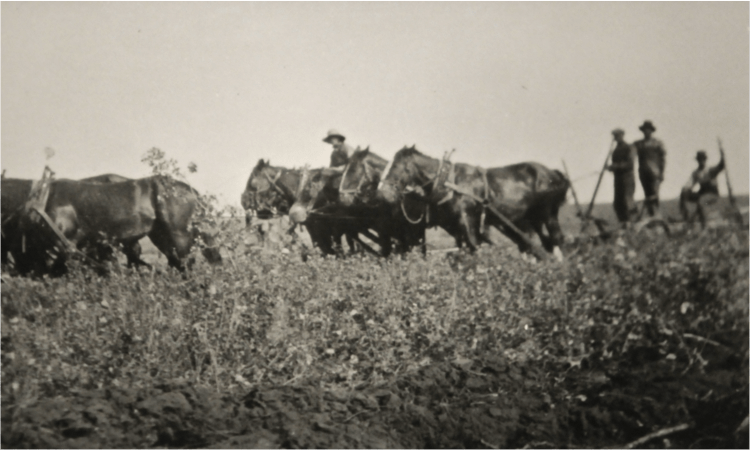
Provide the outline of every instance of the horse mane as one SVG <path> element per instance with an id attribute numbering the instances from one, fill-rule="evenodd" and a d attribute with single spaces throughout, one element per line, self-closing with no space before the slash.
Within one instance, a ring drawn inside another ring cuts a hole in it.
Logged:
<path id="1" fill-rule="evenodd" d="M 403 158 L 413 156 L 425 156 L 420 151 L 416 149 L 416 143 L 410 147 L 405 145 L 403 148 L 396 152 L 394 156 L 394 162 L 398 158 Z"/>
<path id="2" fill-rule="evenodd" d="M 369 146 L 365 147 L 367 148 L 362 149 L 359 147 L 354 151 L 350 157 L 350 161 L 353 159 L 361 159 L 365 158 L 368 154 L 370 154 Z"/>
<path id="3" fill-rule="evenodd" d="M 369 156 L 374 159 L 376 164 L 379 163 L 386 165 L 388 160 L 377 154 L 373 152 L 371 152 L 369 146 L 364 149 L 358 150 L 353 153 L 350 157 L 350 162 L 362 162 Z"/>

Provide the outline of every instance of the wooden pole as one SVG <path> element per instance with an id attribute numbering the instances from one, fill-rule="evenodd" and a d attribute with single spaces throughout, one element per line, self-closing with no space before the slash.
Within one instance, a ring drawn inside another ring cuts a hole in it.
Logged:
<path id="1" fill-rule="evenodd" d="M 564 160 L 561 160 L 562 162 L 566 177 L 569 183 L 571 191 L 573 195 L 574 200 L 577 211 L 579 217 L 583 217 L 583 213 L 574 187 L 568 171 L 567 166 Z"/>
<path id="2" fill-rule="evenodd" d="M 722 159 L 724 160 L 724 170 L 727 188 L 727 194 L 731 205 L 734 211 L 735 219 L 740 225 L 744 225 L 744 220 L 734 197 L 729 176 L 729 167 L 726 160 L 721 140 L 718 136 L 717 140 Z"/>
<path id="3" fill-rule="evenodd" d="M 593 209 L 596 196 L 604 174 L 607 168 L 610 157 L 614 149 L 617 141 L 613 139 L 612 144 L 610 148 L 601 171 L 590 203 L 587 211 L 585 215 L 585 219 L 589 219 L 591 215 Z"/>

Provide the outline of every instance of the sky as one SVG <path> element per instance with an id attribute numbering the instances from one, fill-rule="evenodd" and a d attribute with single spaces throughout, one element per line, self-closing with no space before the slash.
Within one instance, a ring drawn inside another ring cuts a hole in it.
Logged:
<path id="1" fill-rule="evenodd" d="M 331 127 L 341 131 L 351 146 L 364 146 L 387 159 L 406 144 L 436 158 L 454 148 L 453 161 L 492 167 L 533 160 L 560 171 L 565 160 L 580 200 L 588 204 L 612 140 L 611 129 L 624 128 L 628 142 L 640 139 L 639 124 L 652 119 L 668 153 L 661 198 L 675 198 L 695 167 L 695 151 L 705 148 L 711 165 L 718 162 L 717 136 L 722 138 L 734 193 L 749 192 L 749 14 L 747 2 L 471 3 L 467 2 L 201 3 L 194 2 L 14 3 L 0 4 L 1 140 L 0 164 L 8 177 L 39 178 L 46 163 L 62 178 L 80 178 L 109 172 L 136 178 L 150 174 L 141 157 L 151 148 L 157 147 L 185 167 L 194 162 L 199 170 L 187 179 L 198 190 L 218 195 L 223 203 L 237 205 L 251 170 L 261 157 L 279 166 L 326 166 L 332 147 L 321 141 Z M 613 176 L 606 173 L 596 201 L 612 202 Z M 726 194 L 723 174 L 719 189 Z M 644 197 L 638 185 L 636 199 Z"/>

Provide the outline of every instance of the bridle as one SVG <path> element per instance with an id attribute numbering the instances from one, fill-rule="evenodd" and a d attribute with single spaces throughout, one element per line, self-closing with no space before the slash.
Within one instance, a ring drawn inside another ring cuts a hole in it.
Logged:
<path id="1" fill-rule="evenodd" d="M 277 184 L 278 179 L 282 176 L 283 169 L 280 169 L 276 174 L 272 180 L 270 176 L 264 170 L 263 174 L 269 183 L 269 186 L 265 189 L 260 191 L 256 191 L 256 194 L 269 190 L 274 189 L 282 195 L 287 195 L 287 193 L 282 187 Z"/>
<path id="2" fill-rule="evenodd" d="M 296 196 L 290 193 L 288 189 L 284 185 L 280 185 L 278 181 L 281 177 L 286 169 L 280 167 L 273 178 L 264 169 L 262 172 L 263 177 L 268 181 L 268 186 L 252 193 L 252 194 L 256 208 L 257 210 L 259 205 L 258 195 L 272 190 L 277 192 L 288 201 L 290 198 L 294 200 Z M 274 215 L 278 215 L 276 206 L 271 206 L 264 202 L 263 206 L 271 210 Z"/>
<path id="3" fill-rule="evenodd" d="M 387 177 L 392 167 L 393 160 L 389 161 L 377 189 L 380 189 L 386 183 L 391 184 L 399 192 L 401 211 L 405 219 L 412 224 L 419 224 L 424 220 L 427 224 L 429 221 L 429 202 L 426 202 L 426 209 L 419 218 L 415 220 L 409 217 L 404 204 L 405 198 L 405 194 L 415 193 L 424 200 L 426 200 L 426 195 L 423 189 L 432 184 L 430 192 L 432 196 L 437 190 L 447 162 L 448 166 L 447 178 L 454 176 L 454 165 L 450 163 L 449 159 L 454 150 L 446 153 L 439 163 L 438 168 L 434 176 L 430 177 L 423 183 L 414 186 L 408 185 L 402 189 L 397 187 L 392 180 L 387 180 Z M 436 204 L 440 205 L 448 201 L 453 198 L 453 191 L 451 190 Z"/>
<path id="4" fill-rule="evenodd" d="M 310 171 L 306 166 L 305 168 L 295 195 L 295 203 L 302 201 L 302 196 L 307 185 L 312 182 Z M 307 203 L 303 204 L 303 208 L 308 215 L 317 214 L 319 210 L 314 210 L 313 208 L 318 197 L 322 189 L 321 187 L 313 196 L 311 191 L 310 194 L 310 198 Z"/>
<path id="5" fill-rule="evenodd" d="M 303 172 L 295 197 L 295 203 L 301 201 L 301 197 L 304 190 L 306 186 L 310 181 L 310 170 L 306 167 Z M 317 197 L 317 195 L 311 196 L 310 200 L 304 205 L 304 209 L 307 214 L 310 213 Z"/>
<path id="6" fill-rule="evenodd" d="M 345 189 L 343 188 L 349 168 L 350 168 L 351 162 L 347 163 L 343 173 L 341 182 L 339 186 L 339 194 L 351 194 L 356 195 L 361 193 L 363 186 L 369 183 L 373 183 L 373 178 L 370 172 L 369 166 L 366 161 L 362 160 L 361 162 L 364 168 L 364 176 L 360 178 L 360 180 L 355 189 Z"/>

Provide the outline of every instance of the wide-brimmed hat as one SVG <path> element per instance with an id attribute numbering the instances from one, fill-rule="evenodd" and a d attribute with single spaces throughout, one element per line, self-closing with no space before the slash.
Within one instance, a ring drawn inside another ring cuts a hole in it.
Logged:
<path id="1" fill-rule="evenodd" d="M 650 129 L 652 132 L 657 130 L 650 120 L 646 120 L 639 128 L 641 131 L 645 131 L 646 129 Z"/>
<path id="2" fill-rule="evenodd" d="M 707 160 L 707 155 L 705 151 L 701 150 L 698 150 L 696 154 L 696 160 Z"/>
<path id="3" fill-rule="evenodd" d="M 327 136 L 322 140 L 325 141 L 323 142 L 330 143 L 332 138 L 336 137 L 343 141 L 345 140 L 345 136 L 334 129 L 332 129 L 328 131 Z"/>
<path id="4" fill-rule="evenodd" d="M 622 128 L 617 128 L 613 130 L 612 131 L 612 135 L 615 136 L 621 136 L 625 134 L 624 130 L 620 129 Z"/>

